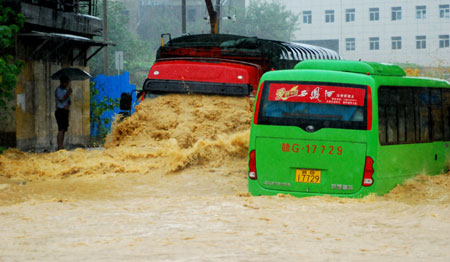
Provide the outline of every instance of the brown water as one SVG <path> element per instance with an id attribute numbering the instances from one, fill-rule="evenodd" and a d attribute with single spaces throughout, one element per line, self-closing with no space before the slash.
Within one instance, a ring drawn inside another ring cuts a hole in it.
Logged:
<path id="1" fill-rule="evenodd" d="M 134 115 L 116 126 L 104 150 L 61 151 L 47 154 L 32 154 L 9 150 L 0 156 L 0 215 L 2 236 L 0 240 L 0 261 L 72 261 L 76 260 L 103 261 L 270 261 L 278 260 L 297 261 L 304 259 L 316 261 L 450 261 L 450 181 L 450 175 L 426 176 L 422 175 L 399 186 L 383 197 L 370 196 L 363 199 L 341 199 L 329 197 L 293 198 L 288 196 L 252 197 L 248 195 L 246 178 L 247 166 L 246 156 L 252 103 L 248 98 L 234 98 L 172 95 L 145 101 Z"/>

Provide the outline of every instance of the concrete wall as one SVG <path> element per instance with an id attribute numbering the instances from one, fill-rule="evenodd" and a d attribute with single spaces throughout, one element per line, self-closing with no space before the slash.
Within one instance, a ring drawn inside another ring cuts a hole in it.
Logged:
<path id="1" fill-rule="evenodd" d="M 17 147 L 22 150 L 34 150 L 39 151 L 56 149 L 56 144 L 57 124 L 54 116 L 55 106 L 54 92 L 60 81 L 50 80 L 51 75 L 63 66 L 54 62 L 34 61 L 29 61 L 23 69 L 22 73 L 19 77 L 16 89 L 16 96 L 17 108 L 15 114 L 15 125 Z M 70 148 L 76 146 L 85 145 L 89 140 L 90 133 L 89 128 L 89 80 L 84 81 L 75 81 L 71 83 L 73 91 L 72 98 L 72 104 L 70 110 L 69 129 L 66 134 L 65 145 Z"/>
<path id="2" fill-rule="evenodd" d="M 55 31 L 68 32 L 91 36 L 100 36 L 103 32 L 103 23 L 101 19 L 96 17 L 79 14 L 71 12 L 63 12 L 37 5 L 25 3 L 21 3 L 21 13 L 23 13 L 26 18 L 26 23 L 43 27 L 51 28 Z"/>
<path id="3" fill-rule="evenodd" d="M 8 105 L 7 104 L 8 108 L 7 110 L 0 110 L 0 147 L 3 146 L 10 147 L 14 147 L 16 146 L 15 117 L 14 111 L 9 108 L 13 107 L 15 105 L 15 101 L 10 101 Z"/>
<path id="4" fill-rule="evenodd" d="M 11 102 L 16 105 L 16 110 L 12 112 L 0 112 L 0 117 L 5 114 L 9 116 L 8 122 L 0 122 L 0 145 L 15 146 L 22 150 L 32 150 L 36 151 L 51 150 L 56 148 L 57 123 L 54 116 L 55 106 L 54 92 L 60 81 L 51 80 L 51 75 L 63 67 L 84 65 L 83 59 L 76 56 L 79 51 L 83 50 L 89 53 L 86 38 L 92 39 L 93 36 L 102 34 L 102 19 L 95 17 L 53 9 L 38 1 L 15 1 L 26 19 L 24 27 L 17 38 L 14 56 L 26 63 L 19 76 L 15 91 L 15 100 Z M 72 104 L 70 110 L 69 129 L 66 135 L 65 144 L 67 148 L 86 145 L 90 137 L 90 104 L 89 81 L 82 81 L 72 82 Z M 43 34 L 36 36 L 32 31 L 39 31 L 45 33 L 60 33 L 73 35 L 63 38 L 52 38 Z M 90 68 L 84 68 L 87 72 Z M 82 41 L 78 38 L 83 36 Z"/>

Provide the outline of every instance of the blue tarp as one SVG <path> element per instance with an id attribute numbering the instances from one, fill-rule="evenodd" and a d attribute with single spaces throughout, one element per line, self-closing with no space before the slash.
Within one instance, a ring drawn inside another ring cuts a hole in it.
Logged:
<path id="1" fill-rule="evenodd" d="M 132 113 L 134 113 L 134 106 L 136 102 L 136 92 L 133 91 L 136 90 L 136 86 L 129 83 L 129 73 L 125 71 L 122 75 L 116 76 L 110 76 L 100 75 L 95 77 L 91 81 L 95 82 L 95 87 L 100 93 L 93 98 L 98 102 L 102 101 L 105 97 L 109 97 L 113 99 L 120 99 L 122 93 L 132 93 Z M 110 123 L 104 127 L 109 131 L 111 127 L 111 123 L 113 120 L 115 115 L 121 111 L 118 105 L 113 111 L 108 111 L 103 114 L 101 118 L 103 119 L 107 118 L 111 120 Z M 97 136 L 98 134 L 97 126 L 96 126 L 91 122 L 90 128 L 91 136 Z"/>

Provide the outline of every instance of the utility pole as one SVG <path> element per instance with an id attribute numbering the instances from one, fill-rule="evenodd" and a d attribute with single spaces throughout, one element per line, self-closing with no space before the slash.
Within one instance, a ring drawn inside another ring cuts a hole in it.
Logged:
<path id="1" fill-rule="evenodd" d="M 182 15 L 182 34 L 186 34 L 186 0 L 182 0 L 182 11 L 181 9 Z"/>
<path id="2" fill-rule="evenodd" d="M 103 26 L 104 38 L 104 42 L 107 42 L 108 40 L 108 31 L 107 12 L 107 0 L 103 0 Z M 105 75 L 109 75 L 109 61 L 108 46 L 107 44 L 104 48 L 104 73 Z"/>
<path id="3" fill-rule="evenodd" d="M 217 26 L 216 30 L 216 34 L 219 34 L 220 30 L 221 13 L 221 5 L 220 0 L 216 0 L 216 17 L 217 21 L 216 28 Z"/>

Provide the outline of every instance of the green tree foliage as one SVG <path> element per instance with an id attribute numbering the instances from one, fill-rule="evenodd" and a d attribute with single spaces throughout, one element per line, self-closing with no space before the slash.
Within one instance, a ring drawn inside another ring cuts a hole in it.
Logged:
<path id="1" fill-rule="evenodd" d="M 299 14 L 295 14 L 291 11 L 286 9 L 286 6 L 277 1 L 251 0 L 246 8 L 241 7 L 243 6 L 232 5 L 228 7 L 223 7 L 220 23 L 220 33 L 225 34 L 235 34 L 247 36 L 256 36 L 261 38 L 287 41 L 291 40 L 298 26 Z M 138 32 L 142 38 L 152 40 L 153 42 L 158 41 L 161 33 L 171 33 L 173 37 L 181 35 L 181 17 L 179 8 L 167 7 L 152 15 L 151 19 L 142 19 Z M 210 26 L 207 20 L 202 19 L 209 14 L 205 13 L 199 13 L 196 17 L 195 21 L 187 21 L 187 32 L 193 34 L 210 33 Z M 223 19 L 223 14 L 236 15 L 236 20 Z"/>
<path id="2" fill-rule="evenodd" d="M 108 1 L 108 40 L 116 44 L 117 45 L 108 47 L 109 59 L 109 74 L 112 75 L 118 74 L 115 68 L 115 51 L 124 51 L 124 70 L 130 72 L 131 80 L 133 82 L 138 86 L 142 85 L 147 73 L 154 58 L 152 54 L 153 50 L 152 45 L 145 41 L 139 39 L 137 35 L 133 34 L 128 27 L 128 16 L 126 16 L 126 10 L 122 2 Z M 103 51 L 102 51 L 92 59 L 89 64 L 91 68 L 91 73 L 94 75 L 104 74 L 103 70 L 104 60 Z M 104 10 L 99 5 L 98 10 Z M 96 40 L 102 40 L 101 38 Z"/>
<path id="3" fill-rule="evenodd" d="M 90 82 L 90 123 L 91 127 L 96 127 L 98 131 L 97 135 L 95 138 L 97 142 L 104 142 L 104 138 L 107 136 L 108 130 L 105 126 L 110 123 L 110 119 L 106 118 L 102 118 L 102 115 L 106 112 L 111 111 L 118 107 L 120 99 L 114 99 L 110 97 L 104 96 L 101 100 L 97 101 L 96 97 L 99 95 L 99 91 L 96 86 L 94 82 Z"/>
<path id="4" fill-rule="evenodd" d="M 109 70 L 110 74 L 116 74 L 114 59 L 114 55 L 115 51 L 124 51 L 124 69 L 130 72 L 131 80 L 139 88 L 143 83 L 153 62 L 156 51 L 160 44 L 160 35 L 163 33 L 171 33 L 173 37 L 181 35 L 181 15 L 172 8 L 163 9 L 159 12 L 152 15 L 151 19 L 142 19 L 138 30 L 140 37 L 133 34 L 128 27 L 128 18 L 126 10 L 122 2 L 108 1 L 108 12 L 109 40 L 117 44 L 116 46 L 108 48 L 109 56 Z M 246 9 L 232 7 L 227 13 L 235 13 L 237 18 L 236 22 L 229 20 L 220 20 L 221 28 L 219 32 L 224 33 L 236 34 L 248 36 L 256 36 L 262 38 L 280 40 L 291 40 L 296 29 L 299 16 L 286 9 L 284 5 L 276 1 L 263 1 L 251 0 Z M 194 22 L 187 22 L 187 31 L 192 34 L 209 33 L 210 27 L 207 21 L 203 20 L 203 16 L 208 14 L 198 14 Z M 102 51 L 92 59 L 90 63 L 92 75 L 103 74 L 104 57 Z M 98 10 L 103 10 L 99 5 Z"/>
<path id="5" fill-rule="evenodd" d="M 286 9 L 286 6 L 276 1 L 266 1 L 250 0 L 249 5 L 247 6 L 245 14 L 241 13 L 237 13 L 237 19 L 235 23 L 228 20 L 223 20 L 221 27 L 221 32 L 229 32 L 235 34 L 250 36 L 256 36 L 260 38 L 287 41 L 291 40 L 298 25 L 299 14 L 295 14 L 289 10 Z"/>
<path id="6" fill-rule="evenodd" d="M 14 50 L 13 49 L 16 35 L 23 26 L 25 19 L 23 15 L 17 12 L 12 8 L 4 4 L 2 0 L 0 0 L 0 110 L 8 110 L 8 102 L 14 99 L 14 95 L 13 91 L 17 82 L 17 76 L 21 71 L 21 67 L 23 66 L 23 62 L 16 60 L 13 55 Z"/>

